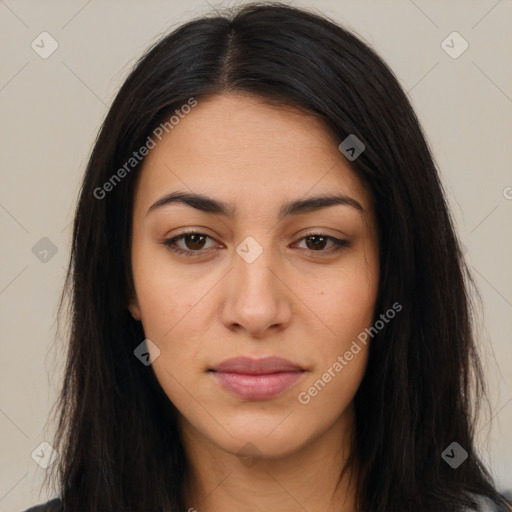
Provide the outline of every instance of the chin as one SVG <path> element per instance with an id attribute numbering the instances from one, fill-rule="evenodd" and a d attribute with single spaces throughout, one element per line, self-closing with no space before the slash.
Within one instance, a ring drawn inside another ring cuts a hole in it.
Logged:
<path id="1" fill-rule="evenodd" d="M 283 459 L 299 451 L 302 446 L 301 440 L 277 436 L 272 440 L 266 436 L 266 433 L 258 436 L 250 436 L 246 435 L 238 439 L 232 439 L 227 445 L 219 447 L 229 453 L 239 458 L 241 462 L 247 465 L 253 465 L 258 461 Z"/>
<path id="2" fill-rule="evenodd" d="M 262 418 L 260 414 L 253 416 L 249 415 L 241 422 L 233 421 L 227 429 L 229 434 L 224 430 L 212 432 L 213 436 L 209 438 L 223 450 L 239 457 L 250 457 L 264 459 L 277 459 L 286 457 L 298 451 L 315 437 L 314 433 L 305 428 L 305 421 L 298 425 L 295 418 L 293 423 L 288 421 L 294 414 L 283 413 L 272 417 Z"/>

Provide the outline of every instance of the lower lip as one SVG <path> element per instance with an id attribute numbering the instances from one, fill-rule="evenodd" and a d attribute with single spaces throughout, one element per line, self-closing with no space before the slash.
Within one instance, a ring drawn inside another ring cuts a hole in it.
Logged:
<path id="1" fill-rule="evenodd" d="M 298 381 L 304 373 L 303 371 L 284 371 L 270 374 L 251 375 L 245 374 L 222 372 L 211 372 L 216 380 L 227 390 L 242 398 L 250 400 L 262 400 L 272 398 L 282 393 Z"/>

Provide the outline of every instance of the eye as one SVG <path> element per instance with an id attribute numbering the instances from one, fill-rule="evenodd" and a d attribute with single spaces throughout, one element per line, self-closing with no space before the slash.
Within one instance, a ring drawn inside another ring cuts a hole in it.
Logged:
<path id="1" fill-rule="evenodd" d="M 169 248 L 172 252 L 183 255 L 194 257 L 203 255 L 209 247 L 205 247 L 207 239 L 213 240 L 213 238 L 203 233 L 197 232 L 184 233 L 163 241 L 162 243 Z M 335 253 L 345 247 L 349 246 L 349 242 L 338 238 L 320 233 L 312 233 L 300 239 L 295 245 L 305 242 L 306 246 L 304 249 L 311 252 L 329 254 Z M 326 248 L 330 243 L 330 247 Z"/>
<path id="2" fill-rule="evenodd" d="M 345 247 L 349 246 L 349 242 L 338 238 L 320 233 L 311 233 L 304 237 L 298 242 L 299 244 L 304 241 L 306 246 L 305 248 L 310 251 L 314 252 L 333 253 L 338 251 Z M 326 245 L 330 243 L 331 245 L 329 249 L 325 249 Z"/>
<path id="3" fill-rule="evenodd" d="M 188 256 L 198 256 L 203 253 L 202 249 L 204 249 L 206 240 L 209 239 L 213 240 L 211 237 L 203 233 L 193 232 L 188 232 L 166 240 L 162 243 L 175 253 L 182 254 Z M 185 247 L 179 245 L 178 242 L 183 242 Z"/>

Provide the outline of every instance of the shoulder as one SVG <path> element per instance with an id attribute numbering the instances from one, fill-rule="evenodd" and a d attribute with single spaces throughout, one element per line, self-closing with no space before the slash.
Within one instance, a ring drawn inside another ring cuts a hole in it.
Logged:
<path id="1" fill-rule="evenodd" d="M 46 503 L 35 506 L 28 509 L 23 512 L 62 512 L 63 510 L 62 503 L 60 498 L 56 498 L 51 500 Z"/>
<path id="2" fill-rule="evenodd" d="M 503 509 L 498 507 L 491 499 L 483 495 L 479 494 L 472 493 L 472 497 L 477 503 L 477 508 L 473 509 L 468 509 L 467 512 L 498 512 Z"/>

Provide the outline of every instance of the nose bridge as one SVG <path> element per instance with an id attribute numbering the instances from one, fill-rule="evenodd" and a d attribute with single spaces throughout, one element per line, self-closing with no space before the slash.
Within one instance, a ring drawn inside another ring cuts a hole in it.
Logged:
<path id="1" fill-rule="evenodd" d="M 244 239 L 236 248 L 237 257 L 234 263 L 234 273 L 233 277 L 238 292 L 242 291 L 242 295 L 252 296 L 256 297 L 262 294 L 269 299 L 273 297 L 275 292 L 274 287 L 276 278 L 274 274 L 270 269 L 277 264 L 273 255 L 273 250 L 271 246 L 270 238 L 263 240 L 262 236 L 259 237 L 261 243 L 256 240 L 256 238 L 249 236 Z"/>
<path id="2" fill-rule="evenodd" d="M 274 252 L 268 238 L 260 243 L 254 237 L 247 237 L 237 246 L 233 269 L 229 274 L 229 284 L 223 312 L 223 322 L 228 326 L 236 324 L 254 332 L 261 331 L 272 325 L 288 322 L 290 309 L 283 286 L 278 277 L 279 260 L 274 257 Z"/>

